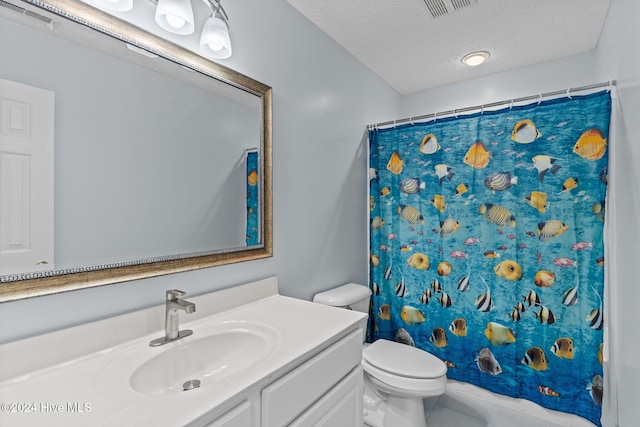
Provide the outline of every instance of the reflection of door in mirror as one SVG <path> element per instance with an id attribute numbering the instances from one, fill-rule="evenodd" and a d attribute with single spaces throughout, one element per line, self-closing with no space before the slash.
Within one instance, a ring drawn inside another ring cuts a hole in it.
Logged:
<path id="1" fill-rule="evenodd" d="M 54 92 L 6 80 L 0 79 L 0 108 L 1 112 L 0 145 L 0 275 L 6 275 L 54 269 L 54 250 L 53 184 L 54 108 Z"/>

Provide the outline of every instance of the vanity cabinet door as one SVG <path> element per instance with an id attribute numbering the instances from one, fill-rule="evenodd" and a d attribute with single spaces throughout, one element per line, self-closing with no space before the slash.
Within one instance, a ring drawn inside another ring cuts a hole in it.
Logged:
<path id="1" fill-rule="evenodd" d="M 308 410 L 290 424 L 290 427 L 354 427 L 363 425 L 363 371 L 361 367 L 357 367 L 343 380 L 320 399 Z"/>
<path id="2" fill-rule="evenodd" d="M 251 401 L 245 400 L 224 414 L 213 421 L 205 425 L 205 427 L 250 427 L 257 426 L 257 423 L 252 422 L 253 418 L 252 413 L 252 406 Z"/>
<path id="3" fill-rule="evenodd" d="M 262 427 L 282 427 L 288 425 L 293 421 L 351 373 L 353 369 L 360 366 L 362 355 L 362 330 L 358 329 L 337 342 L 262 390 Z"/>

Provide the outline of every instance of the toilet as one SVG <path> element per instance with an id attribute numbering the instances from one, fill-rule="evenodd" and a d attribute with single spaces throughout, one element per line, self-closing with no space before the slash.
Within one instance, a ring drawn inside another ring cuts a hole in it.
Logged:
<path id="1" fill-rule="evenodd" d="M 364 416 L 365 424 L 372 427 L 426 427 L 426 422 L 423 404 L 423 398 L 442 395 L 446 388 L 446 378 L 447 367 L 440 359 L 423 350 L 393 341 L 380 339 L 371 344 L 364 343 L 362 365 L 364 372 Z M 312 302 L 368 313 L 369 308 L 370 288 L 352 282 L 315 295 Z"/>

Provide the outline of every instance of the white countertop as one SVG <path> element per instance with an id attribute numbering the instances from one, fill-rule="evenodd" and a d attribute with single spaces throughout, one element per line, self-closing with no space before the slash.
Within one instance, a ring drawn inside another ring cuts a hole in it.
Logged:
<path id="1" fill-rule="evenodd" d="M 366 314 L 328 307 L 275 294 L 190 322 L 188 316 L 181 315 L 181 329 L 193 329 L 193 335 L 160 347 L 149 347 L 149 341 L 163 334 L 161 329 L 139 338 L 29 373 L 0 382 L 0 425 L 15 426 L 108 426 L 185 425 L 202 415 L 257 385 L 265 385 L 290 368 L 300 363 L 314 353 L 357 327 Z M 223 322 L 230 321 L 253 322 L 277 332 L 277 343 L 271 352 L 261 361 L 237 374 L 186 392 L 158 395 L 141 394 L 131 389 L 127 380 L 137 365 L 160 352 L 200 336 Z M 57 346 L 46 339 L 42 339 L 44 346 L 38 350 L 32 341 L 28 347 L 13 346 L 13 357 L 37 358 L 50 352 L 57 353 Z M 59 346 L 74 346 L 74 341 L 59 341 Z M 9 353 L 0 348 L 0 358 Z M 28 351 L 33 354 L 15 354 L 19 351 Z"/>

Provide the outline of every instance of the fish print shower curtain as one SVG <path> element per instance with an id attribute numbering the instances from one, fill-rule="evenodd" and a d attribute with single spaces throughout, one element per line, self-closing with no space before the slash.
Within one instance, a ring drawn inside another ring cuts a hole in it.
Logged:
<path id="1" fill-rule="evenodd" d="M 603 383 L 604 212 L 606 204 L 608 145 L 611 98 L 607 90 L 593 94 L 549 100 L 533 104 L 385 129 L 370 129 L 370 283 L 373 293 L 368 340 L 387 339 L 422 348 L 446 361 L 449 378 L 468 382 L 500 394 L 527 399 L 551 409 L 577 414 L 600 426 Z"/>
<path id="2" fill-rule="evenodd" d="M 247 207 L 246 212 L 246 246 L 252 246 L 260 243 L 259 222 L 259 190 L 258 155 L 258 151 L 248 151 L 245 159 L 247 180 L 246 187 L 246 203 Z"/>

